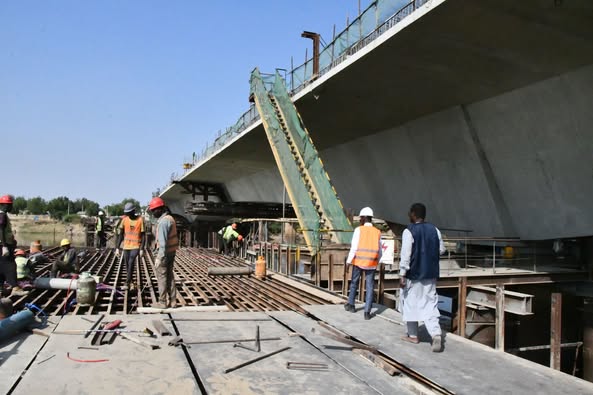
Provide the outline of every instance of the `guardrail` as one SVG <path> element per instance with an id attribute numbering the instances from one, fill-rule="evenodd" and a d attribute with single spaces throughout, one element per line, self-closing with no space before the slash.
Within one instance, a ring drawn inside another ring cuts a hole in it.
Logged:
<path id="1" fill-rule="evenodd" d="M 285 73 L 285 81 L 291 96 L 299 92 L 315 80 L 340 64 L 348 58 L 368 45 L 410 15 L 417 9 L 431 0 L 377 0 L 372 3 L 324 48 L 321 52 L 321 62 L 326 64 L 316 76 L 312 76 L 312 59 L 307 60 L 302 64 Z M 155 192 L 156 196 L 167 189 L 174 181 L 178 181 L 184 174 L 191 171 L 197 166 L 207 160 L 228 144 L 232 138 L 243 132 L 259 120 L 259 115 L 253 104 L 246 112 L 241 115 L 235 125 L 219 131 L 211 146 L 207 143 L 203 150 L 193 157 L 192 166 L 186 169 L 183 174 L 173 173 L 168 184 Z M 386 17 L 383 13 L 400 4 L 404 5 L 390 16 Z M 374 28 L 368 30 L 373 17 L 375 21 Z M 355 38 L 350 45 L 351 36 Z M 296 87 L 294 81 L 299 81 Z"/>

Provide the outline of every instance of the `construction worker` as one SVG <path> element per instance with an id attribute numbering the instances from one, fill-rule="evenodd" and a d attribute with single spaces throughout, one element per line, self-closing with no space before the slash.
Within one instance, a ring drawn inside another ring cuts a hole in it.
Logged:
<path id="1" fill-rule="evenodd" d="M 43 246 L 42 245 L 39 239 L 36 241 L 32 242 L 30 246 L 30 252 L 29 259 L 31 262 L 33 266 L 35 266 L 41 264 L 48 263 L 49 259 L 47 257 L 42 251 Z"/>
<path id="2" fill-rule="evenodd" d="M 439 323 L 438 296 L 436 290 L 436 283 L 439 276 L 439 257 L 445 250 L 440 231 L 433 225 L 425 221 L 426 213 L 426 207 L 421 203 L 414 203 L 408 213 L 411 224 L 403 231 L 400 264 L 400 280 L 402 317 L 407 326 L 407 335 L 401 339 L 411 343 L 418 344 L 418 321 L 423 321 L 428 332 L 432 338 L 432 351 L 440 353 L 443 349 L 441 328 Z"/>
<path id="3" fill-rule="evenodd" d="M 358 287 L 361 275 L 364 271 L 366 280 L 366 290 L 364 312 L 364 319 L 368 321 L 371 317 L 371 310 L 374 293 L 374 275 L 382 254 L 381 237 L 381 231 L 372 225 L 373 210 L 369 207 L 364 207 L 360 212 L 359 216 L 361 225 L 354 230 L 349 254 L 346 261 L 347 265 L 353 264 L 353 268 L 348 303 L 344 305 L 345 310 L 353 313 L 356 311 L 354 303 L 357 295 Z"/>
<path id="4" fill-rule="evenodd" d="M 1 249 L 0 262 L 0 292 L 4 290 L 4 285 L 5 281 L 10 285 L 11 295 L 20 296 L 25 294 L 23 290 L 18 286 L 16 272 L 16 264 L 14 258 L 14 251 L 16 246 L 16 242 L 12 228 L 11 222 L 8 213 L 12 210 L 13 202 L 13 197 L 9 195 L 0 196 L 0 245 Z"/>
<path id="5" fill-rule="evenodd" d="M 104 248 L 106 245 L 105 219 L 105 213 L 101 210 L 99 210 L 98 213 L 95 232 L 96 234 L 96 247 L 99 248 Z"/>
<path id="6" fill-rule="evenodd" d="M 62 239 L 60 245 L 63 251 L 59 258 L 55 261 L 53 263 L 51 271 L 51 277 L 53 278 L 57 277 L 57 273 L 61 272 L 62 276 L 64 274 L 71 273 L 78 274 L 80 271 L 80 266 L 77 254 L 75 249 L 71 247 L 70 239 Z"/>
<path id="7" fill-rule="evenodd" d="M 32 288 L 32 280 L 34 279 L 33 270 L 33 265 L 30 259 L 27 258 L 25 250 L 21 249 L 17 249 L 15 252 L 15 258 L 17 277 L 17 283 L 19 287 L 26 291 Z"/>
<path id="8" fill-rule="evenodd" d="M 174 280 L 174 261 L 179 242 L 175 220 L 169 213 L 164 201 L 159 197 L 154 197 L 150 202 L 148 208 L 154 217 L 158 219 L 156 234 L 156 239 L 157 253 L 155 261 L 155 267 L 159 292 L 159 301 L 152 307 L 161 308 L 176 307 L 176 290 Z"/>
<path id="9" fill-rule="evenodd" d="M 224 253 L 226 255 L 230 255 L 232 248 L 232 242 L 235 240 L 242 241 L 243 237 L 236 231 L 237 227 L 237 223 L 233 223 L 226 227 L 223 232 L 222 237 Z"/>
<path id="10" fill-rule="evenodd" d="M 123 239 L 123 259 L 126 263 L 127 273 L 126 285 L 124 289 L 128 288 L 132 290 L 136 289 L 136 285 L 133 281 L 134 264 L 137 256 L 143 256 L 145 244 L 145 231 L 143 218 L 136 215 L 136 209 L 132 203 L 128 202 L 124 208 L 124 216 L 117 229 L 117 241 L 116 239 L 117 256 L 121 254 L 120 246 Z"/>

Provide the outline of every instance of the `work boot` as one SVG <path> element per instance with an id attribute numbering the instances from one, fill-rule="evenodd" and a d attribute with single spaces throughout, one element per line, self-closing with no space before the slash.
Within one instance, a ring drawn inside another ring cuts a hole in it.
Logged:
<path id="1" fill-rule="evenodd" d="M 120 288 L 123 290 L 124 290 L 124 291 L 129 289 L 128 285 L 124 285 Z"/>
<path id="2" fill-rule="evenodd" d="M 10 296 L 24 296 L 29 294 L 29 292 L 24 290 L 18 286 L 14 286 L 16 287 L 13 287 Z"/>
<path id="3" fill-rule="evenodd" d="M 407 342 L 414 344 L 418 344 L 419 342 L 419 341 L 418 337 L 412 337 L 406 334 L 406 336 L 401 337 L 401 339 Z"/>
<path id="4" fill-rule="evenodd" d="M 130 291 L 133 291 L 137 289 L 135 288 L 137 288 L 135 283 L 134 282 L 130 282 L 129 287 Z"/>
<path id="5" fill-rule="evenodd" d="M 441 352 L 443 351 L 442 346 L 442 339 L 441 335 L 437 335 L 433 337 L 432 342 L 432 351 L 435 352 Z"/>
<path id="6" fill-rule="evenodd" d="M 370 320 L 372 316 L 370 312 L 364 312 L 364 319 L 366 320 Z"/>
<path id="7" fill-rule="evenodd" d="M 168 307 L 167 305 L 163 303 L 157 302 L 152 304 L 151 307 L 158 309 L 166 309 Z"/>
<path id="8" fill-rule="evenodd" d="M 345 310 L 350 312 L 353 313 L 356 311 L 355 306 L 351 304 L 347 303 L 344 306 L 344 308 Z"/>

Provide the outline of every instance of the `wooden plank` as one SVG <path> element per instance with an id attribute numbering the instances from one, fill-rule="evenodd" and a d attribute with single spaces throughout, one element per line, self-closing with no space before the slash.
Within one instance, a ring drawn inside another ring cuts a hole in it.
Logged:
<path id="1" fill-rule="evenodd" d="M 458 334 L 462 337 L 466 337 L 466 314 L 467 308 L 466 304 L 467 288 L 467 277 L 459 277 L 458 302 Z"/>
<path id="2" fill-rule="evenodd" d="M 551 294 L 551 320 L 550 343 L 550 368 L 557 370 L 561 370 L 561 339 L 562 317 L 562 294 L 556 292 Z"/>
<path id="3" fill-rule="evenodd" d="M 498 350 L 504 351 L 505 335 L 505 320 L 504 297 L 504 284 L 497 284 L 496 289 L 496 308 L 495 315 L 496 329 L 495 348 Z"/>
<path id="4" fill-rule="evenodd" d="M 303 336 L 321 352 L 349 373 L 359 381 L 365 383 L 369 387 L 362 393 L 374 393 L 373 390 L 381 394 L 402 394 L 425 393 L 415 391 L 417 388 L 416 383 L 404 376 L 391 376 L 382 370 L 378 369 L 375 365 L 369 363 L 359 356 L 349 351 L 350 349 L 340 342 L 323 336 L 318 332 L 316 333 L 311 331 L 312 328 L 318 328 L 319 326 L 316 322 L 307 317 L 297 313 L 289 311 L 284 311 L 280 312 L 270 312 L 269 315 L 277 319 Z M 347 391 L 346 393 L 355 393 Z"/>
<path id="5" fill-rule="evenodd" d="M 381 352 L 455 393 L 468 394 L 479 392 L 483 394 L 518 393 L 532 393 L 536 388 L 538 394 L 558 394 L 562 393 L 581 394 L 593 394 L 593 384 L 512 355 L 495 351 L 491 348 L 449 333 L 445 336 L 445 349 L 443 353 L 433 353 L 430 344 L 430 337 L 422 325 L 420 329 L 420 344 L 411 344 L 400 339 L 405 333 L 405 326 L 397 325 L 381 319 L 374 318 L 369 321 L 364 320 L 362 311 L 353 314 L 345 312 L 341 306 L 303 306 L 313 316 L 326 322 L 360 341 L 376 346 Z M 396 321 L 401 321 L 401 315 L 393 310 L 376 305 L 373 309 L 374 314 L 383 315 Z M 464 379 L 458 379 L 461 371 Z"/>
<path id="6" fill-rule="evenodd" d="M 249 360 L 256 356 L 252 351 L 233 347 L 233 343 L 192 345 L 187 351 L 195 366 L 208 393 L 217 394 L 248 393 L 252 394 L 297 393 L 369 393 L 369 387 L 335 364 L 324 355 L 298 336 L 290 336 L 287 328 L 275 321 L 255 321 L 251 326 L 244 321 L 227 321 L 234 318 L 240 319 L 268 317 L 264 313 L 231 312 L 227 313 L 207 313 L 209 319 L 218 316 L 227 320 L 217 322 L 175 321 L 183 340 L 189 342 L 193 340 L 208 340 L 218 338 L 252 338 L 256 325 L 260 326 L 260 337 L 281 337 L 279 341 L 261 342 L 261 355 L 286 347 L 291 347 L 289 350 L 224 375 L 224 370 Z M 310 371 L 286 370 L 287 361 L 298 361 L 328 364 L 328 371 Z M 184 313 L 175 313 L 173 318 L 190 318 L 196 314 Z M 301 315 L 305 320 L 313 321 Z"/>
<path id="7" fill-rule="evenodd" d="M 270 274 L 269 277 L 276 281 L 281 282 L 296 288 L 314 296 L 321 298 L 329 303 L 336 304 L 341 304 L 346 303 L 344 299 L 326 291 L 317 288 L 302 282 L 294 280 L 282 275 L 278 274 Z"/>
<path id="8" fill-rule="evenodd" d="M 73 336 L 51 335 L 35 361 L 41 361 L 52 358 L 41 364 L 33 363 L 14 390 L 14 395 L 42 393 L 53 394 L 79 392 L 102 393 L 160 393 L 201 394 L 183 351 L 179 348 L 166 346 L 166 341 L 161 349 L 153 351 L 142 348 L 135 344 L 122 339 L 117 339 L 114 345 L 98 346 L 99 350 L 87 349 L 78 349 L 78 346 L 87 346 L 88 339 L 84 339 L 83 335 Z M 128 330 L 143 330 L 155 316 L 132 315 L 105 316 L 105 322 L 120 319 Z M 89 328 L 89 323 L 78 316 L 64 316 L 57 327 L 61 330 L 77 330 Z M 81 363 L 70 360 L 65 356 L 68 352 L 74 357 L 83 360 L 108 359 L 106 363 Z M 163 376 L 163 366 L 167 366 L 167 374 Z"/>

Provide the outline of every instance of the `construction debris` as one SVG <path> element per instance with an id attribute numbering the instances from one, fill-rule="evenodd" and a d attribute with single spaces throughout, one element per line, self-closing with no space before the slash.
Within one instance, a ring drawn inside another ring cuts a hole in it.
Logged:
<path id="1" fill-rule="evenodd" d="M 280 349 L 264 355 L 255 358 L 230 368 L 224 370 L 224 374 L 229 373 L 236 370 L 254 363 L 282 352 L 287 350 L 291 348 L 292 347 L 285 347 Z"/>

